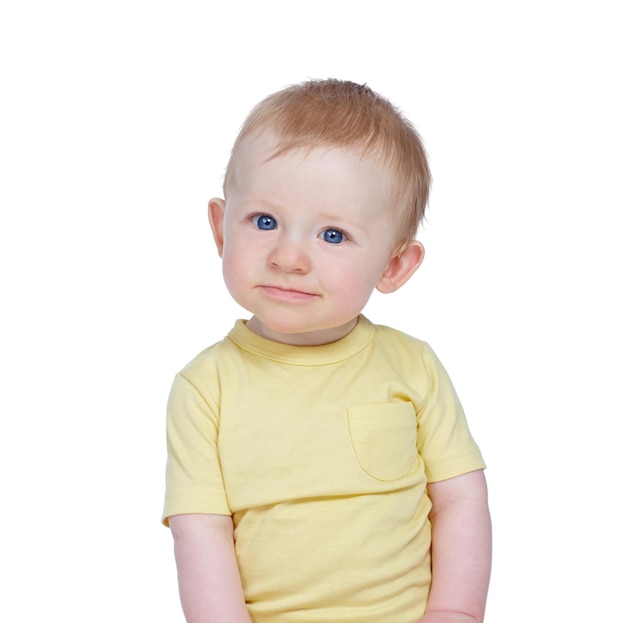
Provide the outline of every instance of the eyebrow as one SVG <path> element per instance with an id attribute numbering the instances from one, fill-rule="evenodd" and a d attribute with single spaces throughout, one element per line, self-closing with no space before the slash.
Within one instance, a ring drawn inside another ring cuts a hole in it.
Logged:
<path id="1" fill-rule="evenodd" d="M 269 201 L 261 199 L 247 198 L 242 201 L 238 204 L 245 207 L 249 204 L 253 204 L 253 206 L 262 206 L 266 207 L 270 211 L 279 210 L 283 209 L 279 204 L 275 204 Z"/>

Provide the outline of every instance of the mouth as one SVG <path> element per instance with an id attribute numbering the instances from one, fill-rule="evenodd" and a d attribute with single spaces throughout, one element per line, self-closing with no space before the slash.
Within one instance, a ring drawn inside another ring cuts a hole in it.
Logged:
<path id="1" fill-rule="evenodd" d="M 301 301 L 306 302 L 314 299 L 318 297 L 317 294 L 301 290 L 281 287 L 268 285 L 262 285 L 257 287 L 262 293 L 270 298 L 280 300 L 296 302 Z"/>

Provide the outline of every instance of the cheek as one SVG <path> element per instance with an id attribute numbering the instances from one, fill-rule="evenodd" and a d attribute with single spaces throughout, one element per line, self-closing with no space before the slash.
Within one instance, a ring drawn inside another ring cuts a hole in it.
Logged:
<path id="1" fill-rule="evenodd" d="M 378 282 L 386 266 L 378 262 L 372 264 L 366 261 L 360 262 L 351 261 L 346 264 L 335 262 L 327 269 L 326 274 L 331 283 L 336 294 L 344 300 L 352 300 L 357 304 L 361 304 L 367 301 Z"/>
<path id="2" fill-rule="evenodd" d="M 245 280 L 246 274 L 246 267 L 250 266 L 252 261 L 246 253 L 246 247 L 241 248 L 237 245 L 225 244 L 222 255 L 222 273 L 227 286 L 230 288 Z"/>

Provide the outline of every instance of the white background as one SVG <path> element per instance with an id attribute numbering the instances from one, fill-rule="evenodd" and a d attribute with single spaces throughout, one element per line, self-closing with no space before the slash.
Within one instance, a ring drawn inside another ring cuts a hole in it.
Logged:
<path id="1" fill-rule="evenodd" d="M 625 156 L 624 24 L 616 2 L 356 1 L 278 2 L 73 1 L 4 3 L 0 13 L 1 103 L 0 125 L 1 407 L 0 459 L 3 580 L 0 619 L 16 623 L 43 620 L 181 622 L 170 535 L 160 524 L 165 454 L 164 408 L 173 374 L 203 347 L 221 338 L 241 312 L 227 297 L 206 219 L 206 200 L 218 194 L 230 146 L 246 113 L 263 95 L 307 78 L 336 77 L 365 82 L 391 99 L 415 122 L 427 145 L 435 181 L 428 221 L 420 236 L 427 248 L 425 264 L 398 294 L 374 296 L 365 312 L 376 322 L 392 325 L 430 341 L 451 373 L 487 461 L 494 523 L 494 570 L 486 623 L 621 620 L 624 548 L 623 380 Z"/>

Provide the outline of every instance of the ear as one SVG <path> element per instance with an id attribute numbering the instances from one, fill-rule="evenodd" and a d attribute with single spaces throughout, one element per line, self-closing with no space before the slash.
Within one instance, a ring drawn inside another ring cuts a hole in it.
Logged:
<path id="1" fill-rule="evenodd" d="M 408 280 L 419 267 L 424 257 L 425 251 L 423 245 L 415 239 L 401 247 L 399 251 L 394 254 L 375 288 L 383 293 L 390 293 L 395 291 L 407 282 Z"/>
<path id="2" fill-rule="evenodd" d="M 208 215 L 211 228 L 218 252 L 221 258 L 224 244 L 224 222 L 225 200 L 218 198 L 212 198 L 208 205 Z"/>

